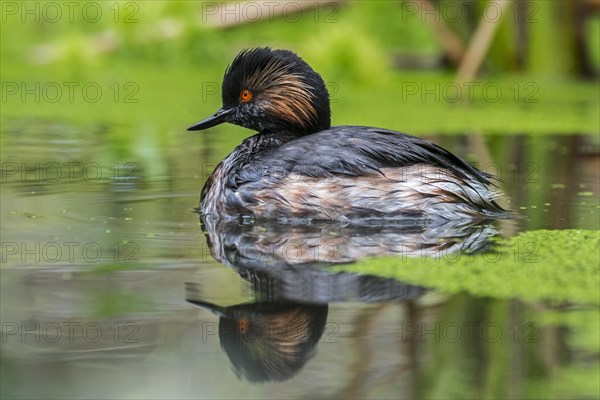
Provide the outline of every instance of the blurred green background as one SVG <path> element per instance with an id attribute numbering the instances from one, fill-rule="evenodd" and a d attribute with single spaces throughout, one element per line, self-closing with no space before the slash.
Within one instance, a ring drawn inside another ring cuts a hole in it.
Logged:
<path id="1" fill-rule="evenodd" d="M 251 131 L 228 124 L 198 135 L 184 129 L 216 111 L 220 105 L 220 87 L 224 69 L 241 49 L 258 46 L 293 49 L 321 74 L 331 93 L 333 124 L 373 125 L 428 137 L 502 178 L 501 188 L 524 219 L 502 226 L 502 234 L 509 238 L 524 230 L 548 249 L 561 251 L 545 269 L 554 279 L 554 289 L 529 290 L 530 274 L 543 278 L 535 264 L 512 264 L 523 275 L 507 276 L 501 267 L 474 269 L 471 285 L 455 285 L 457 275 L 471 273 L 471 268 L 436 268 L 428 277 L 421 266 L 387 274 L 441 290 L 419 306 L 427 318 L 464 322 L 473 321 L 537 322 L 547 332 L 539 344 L 485 343 L 478 347 L 428 342 L 422 346 L 435 362 L 423 364 L 422 397 L 598 398 L 598 297 L 592 288 L 597 279 L 597 233 L 580 233 L 579 229 L 598 229 L 600 102 L 600 0 L 489 1 L 485 0 L 393 1 L 351 1 L 202 2 L 192 1 L 1 2 L 0 49 L 2 90 L 0 132 L 2 162 L 11 167 L 27 163 L 30 175 L 2 174 L 2 240 L 29 244 L 71 240 L 100 243 L 103 249 L 133 243 L 139 246 L 138 264 L 120 263 L 108 257 L 95 265 L 80 259 L 65 265 L 25 265 L 17 255 L 3 265 L 3 315 L 16 320 L 104 319 L 128 317 L 145 327 L 143 342 L 156 347 L 151 354 L 144 348 L 118 371 L 112 368 L 131 347 L 105 358 L 102 369 L 80 356 L 88 352 L 97 364 L 99 356 L 94 345 L 81 350 L 32 344 L 11 347 L 14 351 L 3 358 L 3 393 L 24 398 L 51 392 L 58 398 L 106 395 L 108 382 L 121 381 L 110 390 L 125 397 L 185 396 L 218 394 L 277 398 L 279 392 L 234 382 L 215 343 L 188 352 L 200 319 L 183 298 L 182 281 L 207 281 L 210 295 L 224 302 L 240 301 L 241 277 L 211 260 L 196 216 L 189 212 L 197 203 L 200 189 L 213 167 Z M 345 353 L 332 346 L 322 348 L 323 362 L 313 364 L 294 384 L 292 394 L 304 394 L 320 378 L 351 388 L 365 369 L 351 355 L 387 350 L 404 318 L 392 307 L 398 325 L 380 330 L 367 326 L 372 307 L 333 305 L 329 317 L 347 331 L 366 329 L 372 333 L 353 336 L 339 373 L 328 363 Z M 51 162 L 96 163 L 109 172 L 100 179 L 50 180 L 37 172 Z M 368 396 L 394 395 L 402 382 L 394 379 L 373 385 L 362 382 Z M 358 267 L 363 272 L 386 274 L 388 263 L 369 260 Z M 189 337 L 183 347 L 177 334 L 165 339 L 160 333 L 179 329 Z M 178 376 L 198 371 L 202 374 L 179 385 Z M 47 362 L 32 376 L 30 365 L 39 365 L 44 350 Z M 479 285 L 486 278 L 496 283 L 490 288 Z M 390 365 L 397 362 L 397 353 L 389 353 Z M 582 268 L 562 263 L 563 256 Z M 43 384 L 28 385 L 33 376 Z M 468 53 L 475 62 L 465 66 Z M 140 376 L 132 383 L 134 369 Z"/>
<path id="2" fill-rule="evenodd" d="M 165 144 L 192 122 L 213 112 L 219 106 L 222 71 L 242 48 L 261 46 L 291 49 L 307 60 L 324 78 L 333 96 L 333 124 L 360 124 L 382 126 L 415 134 L 480 132 L 511 133 L 598 133 L 598 74 L 600 55 L 600 21 L 597 1 L 512 1 L 501 11 L 497 2 L 479 1 L 404 1 L 274 2 L 288 7 L 260 7 L 260 2 L 204 2 L 194 1 L 106 2 L 76 3 L 72 8 L 52 6 L 53 2 L 3 2 L 2 40 L 3 122 L 22 117 L 60 119 L 83 126 L 119 125 L 111 139 L 136 143 L 153 128 L 155 140 Z M 468 79 L 472 86 L 459 88 L 454 84 L 458 67 L 451 54 L 464 52 L 474 40 L 479 20 L 499 22 L 478 77 Z M 38 82 L 42 98 L 38 101 L 25 91 L 33 89 Z M 448 44 L 448 31 L 459 46 Z"/>

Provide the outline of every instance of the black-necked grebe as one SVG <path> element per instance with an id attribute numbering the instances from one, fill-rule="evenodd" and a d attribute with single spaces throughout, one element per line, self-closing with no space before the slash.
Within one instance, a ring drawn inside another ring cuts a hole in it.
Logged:
<path id="1" fill-rule="evenodd" d="M 243 216 L 272 219 L 277 218 L 332 220 L 415 217 L 428 219 L 487 218 L 503 216 L 504 211 L 494 200 L 497 194 L 489 190 L 491 176 L 480 171 L 446 150 L 428 141 L 395 131 L 365 126 L 330 126 L 329 95 L 323 80 L 308 64 L 291 51 L 256 48 L 240 52 L 225 72 L 222 90 L 223 107 L 215 114 L 187 129 L 202 130 L 226 122 L 242 126 L 260 132 L 246 139 L 217 166 L 202 190 L 200 209 L 202 214 L 231 218 Z"/>

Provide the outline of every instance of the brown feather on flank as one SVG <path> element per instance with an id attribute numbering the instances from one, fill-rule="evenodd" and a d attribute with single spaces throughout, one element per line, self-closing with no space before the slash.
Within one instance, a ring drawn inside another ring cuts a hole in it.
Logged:
<path id="1" fill-rule="evenodd" d="M 475 188 L 465 184 L 465 180 L 441 168 L 423 164 L 418 168 L 385 168 L 381 171 L 384 175 L 375 172 L 358 180 L 351 177 L 340 176 L 321 179 L 304 176 L 297 176 L 285 178 L 273 186 L 256 191 L 254 210 L 256 215 L 268 216 L 273 210 L 282 215 L 302 217 L 304 216 L 316 219 L 335 219 L 368 213 L 373 216 L 377 215 L 396 216 L 432 213 L 451 219 L 463 217 L 483 216 L 480 211 L 482 206 L 491 207 L 495 195 L 483 186 Z M 457 209 L 458 204 L 462 205 Z"/>

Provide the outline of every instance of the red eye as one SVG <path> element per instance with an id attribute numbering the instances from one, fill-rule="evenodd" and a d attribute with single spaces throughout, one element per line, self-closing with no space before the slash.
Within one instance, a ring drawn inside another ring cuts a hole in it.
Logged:
<path id="1" fill-rule="evenodd" d="M 246 89 L 245 89 L 241 91 L 240 96 L 240 100 L 243 102 L 247 102 L 251 100 L 252 98 L 252 93 L 250 90 Z"/>
<path id="2" fill-rule="evenodd" d="M 246 335 L 248 332 L 250 328 L 250 324 L 249 320 L 245 319 L 240 319 L 238 322 L 239 333 L 243 335 Z"/>

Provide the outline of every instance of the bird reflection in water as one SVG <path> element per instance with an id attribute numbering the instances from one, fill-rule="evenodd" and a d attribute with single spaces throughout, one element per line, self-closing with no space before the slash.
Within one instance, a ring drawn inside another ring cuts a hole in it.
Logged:
<path id="1" fill-rule="evenodd" d="M 211 253 L 217 261 L 236 270 L 252 286 L 257 302 L 224 307 L 203 300 L 200 284 L 186 284 L 186 297 L 189 302 L 219 316 L 219 337 L 222 348 L 230 359 L 236 375 L 252 382 L 279 381 L 290 379 L 314 356 L 316 347 L 326 328 L 328 303 L 348 301 L 361 302 L 395 302 L 417 299 L 427 292 L 425 288 L 371 275 L 332 271 L 329 266 L 349 263 L 370 256 L 401 256 L 409 263 L 412 257 L 449 255 L 457 252 L 474 253 L 486 250 L 490 245 L 490 238 L 498 233 L 491 223 L 473 225 L 450 222 L 442 225 L 434 225 L 407 223 L 368 225 L 343 225 L 328 223 L 316 223 L 297 225 L 257 222 L 248 223 L 228 222 L 205 218 L 202 222 Z"/>
<path id="2" fill-rule="evenodd" d="M 223 307 L 203 301 L 187 299 L 193 304 L 211 311 L 219 316 L 219 338 L 222 348 L 229 358 L 238 377 L 242 376 L 252 382 L 277 381 L 289 379 L 296 374 L 315 353 L 315 347 L 324 332 L 328 309 L 328 304 L 313 305 L 288 302 L 260 302 Z"/>

